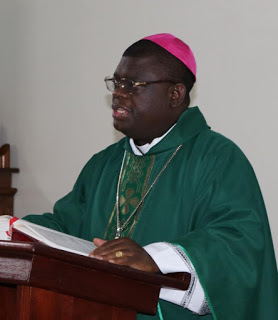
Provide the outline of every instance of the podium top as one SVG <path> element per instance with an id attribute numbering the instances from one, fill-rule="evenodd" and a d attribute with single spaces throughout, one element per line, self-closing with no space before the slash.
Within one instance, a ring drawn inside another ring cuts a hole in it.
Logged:
<path id="1" fill-rule="evenodd" d="M 24 285 L 37 287 L 90 300 L 97 301 L 121 307 L 127 307 L 143 313 L 155 314 L 156 310 L 160 288 L 163 287 L 168 287 L 185 290 L 188 288 L 190 280 L 190 274 L 185 274 L 184 280 L 178 280 L 162 275 L 152 274 L 145 272 L 99 260 L 59 250 L 37 243 L 5 241 L 0 241 L 0 282 L 15 285 Z"/>

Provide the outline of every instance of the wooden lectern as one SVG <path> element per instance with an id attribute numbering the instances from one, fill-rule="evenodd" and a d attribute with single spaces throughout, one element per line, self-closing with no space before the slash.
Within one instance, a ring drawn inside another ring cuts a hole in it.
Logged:
<path id="1" fill-rule="evenodd" d="M 155 275 L 102 261 L 66 252 L 35 243 L 0 241 L 0 320 L 17 320 L 62 320 L 129 320 L 136 319 L 136 313 L 156 314 L 159 292 L 161 287 L 169 287 L 186 290 L 190 280 L 190 275 L 186 273 L 183 281 L 160 275 Z"/>

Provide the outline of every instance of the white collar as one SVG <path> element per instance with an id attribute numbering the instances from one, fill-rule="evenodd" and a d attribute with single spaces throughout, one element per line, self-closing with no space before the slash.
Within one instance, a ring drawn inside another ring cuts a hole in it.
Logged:
<path id="1" fill-rule="evenodd" d="M 130 143 L 130 145 L 135 155 L 140 156 L 144 155 L 146 153 L 153 147 L 157 144 L 173 129 L 176 124 L 176 122 L 167 132 L 160 137 L 155 138 L 150 144 L 148 143 L 144 145 L 139 146 L 135 144 L 134 140 L 131 137 L 129 141 Z"/>

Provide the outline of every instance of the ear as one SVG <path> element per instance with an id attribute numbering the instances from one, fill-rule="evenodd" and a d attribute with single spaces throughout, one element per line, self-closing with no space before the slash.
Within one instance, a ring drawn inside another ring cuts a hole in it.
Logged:
<path id="1" fill-rule="evenodd" d="M 174 108 L 178 107 L 184 102 L 186 94 L 186 88 L 184 84 L 180 83 L 179 83 L 170 87 L 169 90 L 171 101 L 171 106 Z"/>

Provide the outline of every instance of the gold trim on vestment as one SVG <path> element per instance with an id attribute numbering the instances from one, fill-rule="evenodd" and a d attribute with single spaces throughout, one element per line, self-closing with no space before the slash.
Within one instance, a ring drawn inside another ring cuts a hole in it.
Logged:
<path id="1" fill-rule="evenodd" d="M 155 156 L 153 155 L 151 155 L 151 162 L 148 168 L 146 176 L 144 183 L 142 194 L 144 194 L 147 189 L 148 184 L 151 173 L 155 159 Z M 140 206 L 137 211 L 137 213 L 134 218 L 132 225 L 128 234 L 128 236 L 129 238 L 137 222 L 142 209 L 143 204 L 144 202 L 140 205 Z"/>
<path id="2" fill-rule="evenodd" d="M 146 174 L 141 192 L 142 197 L 146 191 L 153 166 L 155 159 L 155 155 L 150 155 L 152 156 L 147 156 L 145 157 L 150 157 L 150 163 L 148 166 Z M 115 234 L 116 232 L 116 222 L 114 227 L 113 225 L 112 228 L 114 230 L 111 230 L 111 226 L 115 217 L 116 213 L 116 203 L 115 203 L 104 235 L 104 239 L 109 240 L 111 239 L 107 239 L 108 234 L 113 234 L 115 228 Z M 132 224 L 128 232 L 127 236 L 129 237 L 134 229 L 135 226 L 138 220 L 139 216 L 141 212 L 143 203 L 139 206 L 139 207 L 136 214 L 134 216 L 132 220 Z M 133 154 L 128 153 L 127 159 L 125 164 L 124 167 L 121 181 L 121 185 L 123 182 L 123 180 L 126 174 L 126 171 L 132 160 Z M 112 239 L 115 237 L 111 238 Z"/>

